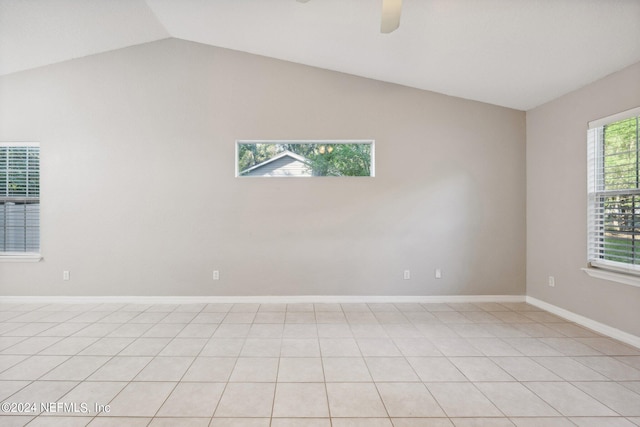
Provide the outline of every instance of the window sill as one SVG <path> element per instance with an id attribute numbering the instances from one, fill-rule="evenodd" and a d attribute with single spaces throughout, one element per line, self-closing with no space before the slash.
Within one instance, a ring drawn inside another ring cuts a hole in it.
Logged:
<path id="1" fill-rule="evenodd" d="M 42 260 L 42 256 L 39 254 L 15 254 L 17 255 L 12 254 L 8 255 L 6 254 L 4 255 L 0 255 L 0 262 L 38 262 Z"/>
<path id="2" fill-rule="evenodd" d="M 632 274 L 624 273 L 608 270 L 601 268 L 591 267 L 586 268 L 581 269 L 590 276 L 595 278 L 612 281 L 636 287 L 640 287 L 640 276 Z"/>

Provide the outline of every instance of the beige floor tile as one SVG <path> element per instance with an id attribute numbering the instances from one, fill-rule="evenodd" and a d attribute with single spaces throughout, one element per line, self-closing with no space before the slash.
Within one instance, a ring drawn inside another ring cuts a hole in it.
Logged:
<path id="1" fill-rule="evenodd" d="M 433 323 L 415 323 L 416 327 L 425 337 L 430 339 L 437 338 L 456 338 L 459 336 L 451 328 L 437 321 Z"/>
<path id="2" fill-rule="evenodd" d="M 504 415 L 472 384 L 466 383 L 428 383 L 427 387 L 445 412 L 450 417 L 499 417 Z"/>
<path id="3" fill-rule="evenodd" d="M 177 384 L 173 382 L 134 382 L 128 384 L 109 404 L 110 408 L 110 412 L 101 414 L 100 416 L 118 417 L 122 416 L 127 417 L 153 417 Z"/>
<path id="4" fill-rule="evenodd" d="M 497 406 L 499 410 L 509 417 L 548 417 L 560 416 L 560 414 L 528 389 L 519 383 L 475 383 L 476 387 Z"/>
<path id="5" fill-rule="evenodd" d="M 500 338 L 475 338 L 471 337 L 466 339 L 471 345 L 480 351 L 486 356 L 492 357 L 493 356 L 522 356 L 522 353 L 520 352 Z"/>
<path id="6" fill-rule="evenodd" d="M 244 344 L 245 339 L 233 338 L 212 338 L 203 348 L 199 356 L 222 357 L 238 357 Z"/>
<path id="7" fill-rule="evenodd" d="M 36 417 L 33 416 L 6 416 L 2 418 L 3 427 L 22 427 L 27 425 L 31 421 Z"/>
<path id="8" fill-rule="evenodd" d="M 240 354 L 241 357 L 279 357 L 281 352 L 282 339 L 278 338 L 247 338 L 247 339 L 242 348 Z"/>
<path id="9" fill-rule="evenodd" d="M 316 323 L 315 314 L 314 312 L 287 312 L 285 318 L 285 323 L 300 323 L 307 324 Z"/>
<path id="10" fill-rule="evenodd" d="M 389 338 L 388 334 L 382 326 L 378 324 L 355 323 L 351 323 L 350 327 L 354 337 L 359 338 Z"/>
<path id="11" fill-rule="evenodd" d="M 320 357 L 320 351 L 319 340 L 316 338 L 301 338 L 297 339 L 289 338 L 283 338 L 281 346 L 281 357 Z"/>
<path id="12" fill-rule="evenodd" d="M 176 338 L 211 338 L 213 334 L 216 330 L 218 328 L 218 324 L 192 323 L 185 326 L 179 333 Z"/>
<path id="13" fill-rule="evenodd" d="M 251 324 L 256 315 L 256 313 L 233 312 L 229 312 L 222 321 L 222 325 L 229 324 Z"/>
<path id="14" fill-rule="evenodd" d="M 584 344 L 604 354 L 612 356 L 627 356 L 631 355 L 640 356 L 640 349 L 635 348 L 610 338 L 602 337 L 592 337 L 590 338 L 576 338 L 577 342 Z"/>
<path id="15" fill-rule="evenodd" d="M 127 323 L 122 325 L 107 335 L 107 336 L 112 337 L 134 337 L 136 338 L 141 336 L 148 330 L 153 326 L 151 324 L 139 323 Z"/>
<path id="16" fill-rule="evenodd" d="M 69 359 L 69 356 L 33 356 L 28 358 L 8 369 L 0 373 L 0 380 L 36 380 L 68 359 Z"/>
<path id="17" fill-rule="evenodd" d="M 543 343 L 537 338 L 510 337 L 508 338 L 503 338 L 503 340 L 524 355 L 532 357 L 535 356 L 563 356 L 563 354 L 557 350 Z"/>
<path id="18" fill-rule="evenodd" d="M 433 343 L 444 356 L 451 357 L 484 356 L 482 352 L 471 345 L 468 340 L 461 338 L 431 338 Z"/>
<path id="19" fill-rule="evenodd" d="M 5 349 L 1 352 L 2 354 L 21 355 L 31 355 L 36 354 L 55 344 L 63 339 L 62 337 L 32 337 L 21 341 L 16 344 Z"/>
<path id="20" fill-rule="evenodd" d="M 377 387 L 388 413 L 392 417 L 444 417 L 445 414 L 427 389 L 423 383 L 378 383 Z"/>
<path id="21" fill-rule="evenodd" d="M 510 420 L 518 427 L 575 427 L 575 424 L 570 421 L 566 418 L 556 417 L 532 417 L 522 418 L 514 417 Z"/>
<path id="22" fill-rule="evenodd" d="M 470 381 L 474 382 L 483 381 L 515 381 L 515 379 L 494 363 L 491 359 L 484 357 L 464 357 L 462 358 L 449 358 L 449 361 L 454 364 L 457 369 Z"/>
<path id="23" fill-rule="evenodd" d="M 594 356 L 603 355 L 603 353 L 589 346 L 578 341 L 582 339 L 564 338 L 540 338 L 540 341 L 559 351 L 561 353 L 566 356 Z"/>
<path id="24" fill-rule="evenodd" d="M 284 324 L 285 316 L 285 312 L 258 312 L 254 319 L 254 324 L 277 324 L 281 325 Z"/>
<path id="25" fill-rule="evenodd" d="M 78 382 L 62 381 L 35 381 L 30 384 L 11 396 L 7 402 L 24 403 L 34 403 L 36 413 L 40 413 L 42 409 L 47 409 L 40 406 L 41 403 L 58 402 L 66 394 L 71 390 L 78 385 Z M 33 410 L 28 410 L 28 413 L 18 413 L 18 415 L 29 415 Z"/>
<path id="26" fill-rule="evenodd" d="M 574 360 L 598 372 L 611 380 L 618 381 L 630 381 L 635 380 L 640 381 L 640 370 L 626 364 L 612 357 L 575 357 Z"/>
<path id="27" fill-rule="evenodd" d="M 365 361 L 368 367 L 372 377 L 375 382 L 402 382 L 419 381 L 420 379 L 406 359 L 402 357 L 397 358 L 385 357 L 366 357 Z"/>
<path id="28" fill-rule="evenodd" d="M 342 324 L 346 324 L 347 320 L 343 312 L 332 312 L 326 311 L 328 312 L 316 312 L 316 320 L 318 324 L 331 324 L 335 323 Z"/>
<path id="29" fill-rule="evenodd" d="M 88 381 L 131 381 L 152 359 L 152 357 L 146 356 L 134 356 L 136 357 L 128 356 L 124 357 L 120 356 L 116 356 L 109 360 L 101 367 L 88 377 Z"/>
<path id="30" fill-rule="evenodd" d="M 346 357 L 344 358 L 330 357 L 322 359 L 324 370 L 324 374 L 326 382 L 373 382 L 367 366 L 363 358 L 355 357 Z"/>
<path id="31" fill-rule="evenodd" d="M 640 394 L 634 392 L 614 382 L 575 382 L 572 384 L 623 416 L 640 416 Z"/>
<path id="32" fill-rule="evenodd" d="M 96 337 L 69 337 L 61 340 L 39 352 L 40 355 L 75 355 L 83 350 L 98 340 Z"/>
<path id="33" fill-rule="evenodd" d="M 69 359 L 58 366 L 42 377 L 43 380 L 75 380 L 80 381 L 85 379 L 92 374 L 108 361 L 110 358 L 106 356 L 74 356 Z"/>
<path id="34" fill-rule="evenodd" d="M 277 374 L 277 382 L 324 382 L 324 376 L 322 363 L 320 358 L 284 358 L 280 358 L 279 367 Z"/>
<path id="35" fill-rule="evenodd" d="M 178 335 L 185 326 L 183 323 L 177 324 L 160 323 L 153 326 L 143 334 L 143 337 L 156 338 L 173 338 Z"/>
<path id="36" fill-rule="evenodd" d="M 390 418 L 368 418 L 333 418 L 331 419 L 333 427 L 394 427 L 391 422 Z"/>
<path id="37" fill-rule="evenodd" d="M 533 360 L 537 363 L 553 372 L 560 377 L 568 381 L 606 381 L 607 378 L 586 366 L 568 357 L 534 357 Z"/>
<path id="38" fill-rule="evenodd" d="M 29 355 L 0 355 L 0 372 L 1 372 L 25 360 Z"/>
<path id="39" fill-rule="evenodd" d="M 447 418 L 392 418 L 393 427 L 454 427 L 453 423 Z"/>
<path id="40" fill-rule="evenodd" d="M 347 324 L 317 324 L 317 333 L 318 337 L 323 338 L 353 338 L 353 333 L 350 326 Z"/>
<path id="41" fill-rule="evenodd" d="M 376 388 L 373 383 L 328 383 L 326 385 L 331 415 L 333 417 L 387 417 L 388 415 L 378 393 Z"/>
<path id="42" fill-rule="evenodd" d="M 239 358 L 236 363 L 229 380 L 231 382 L 275 382 L 277 377 L 278 369 L 278 358 Z"/>
<path id="43" fill-rule="evenodd" d="M 197 383 L 181 382 L 175 388 L 159 410 L 156 416 L 163 417 L 188 417 L 192 418 L 199 417 L 212 417 L 225 386 L 223 383 Z"/>
<path id="44" fill-rule="evenodd" d="M 579 427 L 634 427 L 637 425 L 624 418 L 620 417 L 571 417 L 569 420 Z"/>
<path id="45" fill-rule="evenodd" d="M 640 370 L 640 356 L 616 356 L 615 359 L 635 368 L 636 369 Z"/>
<path id="46" fill-rule="evenodd" d="M 425 338 L 394 338 L 393 341 L 396 347 L 400 350 L 401 354 L 407 357 L 433 357 L 442 356 L 442 354 L 431 341 Z"/>
<path id="47" fill-rule="evenodd" d="M 151 361 L 134 379 L 134 381 L 179 381 L 192 363 L 194 359 L 193 357 L 168 357 L 158 356 Z"/>
<path id="48" fill-rule="evenodd" d="M 214 416 L 223 418 L 244 417 L 270 417 L 272 409 L 275 387 L 275 383 L 229 383 L 224 392 Z"/>
<path id="49" fill-rule="evenodd" d="M 253 324 L 249 330 L 248 337 L 253 338 L 281 338 L 283 334 L 284 328 L 282 324 Z"/>
<path id="50" fill-rule="evenodd" d="M 225 313 L 200 312 L 192 321 L 192 323 L 203 323 L 217 326 L 217 324 L 221 323 L 225 316 Z"/>
<path id="51" fill-rule="evenodd" d="M 514 425 L 509 419 L 505 418 L 495 418 L 481 417 L 479 418 L 452 418 L 451 420 L 456 427 L 513 427 Z"/>
<path id="52" fill-rule="evenodd" d="M 248 334 L 251 325 L 247 323 L 243 324 L 231 323 L 226 324 L 222 324 L 218 327 L 213 336 L 215 338 L 245 338 Z"/>
<path id="53" fill-rule="evenodd" d="M 174 338 L 171 342 L 167 344 L 159 354 L 161 356 L 198 356 L 209 340 L 205 338 Z"/>
<path id="54" fill-rule="evenodd" d="M 42 427 L 83 427 L 87 425 L 92 419 L 91 417 L 73 417 L 51 416 L 40 416 L 28 424 L 29 426 Z"/>
<path id="55" fill-rule="evenodd" d="M 552 372 L 537 363 L 528 357 L 494 357 L 496 358 L 491 358 L 495 363 L 518 381 L 561 381 L 562 379 Z"/>
<path id="56" fill-rule="evenodd" d="M 211 422 L 210 427 L 270 427 L 271 418 L 218 418 L 214 417 Z"/>
<path id="57" fill-rule="evenodd" d="M 329 418 L 273 418 L 270 427 L 331 427 L 331 422 Z"/>
<path id="58" fill-rule="evenodd" d="M 318 328 L 316 324 L 301 324 L 289 323 L 284 325 L 283 338 L 303 339 L 306 338 L 318 338 Z"/>
<path id="59" fill-rule="evenodd" d="M 448 358 L 440 357 L 411 357 L 407 359 L 410 364 L 419 377 L 422 382 L 441 382 L 464 381 L 468 380 L 454 364 L 450 362 Z"/>
<path id="60" fill-rule="evenodd" d="M 143 337 L 137 339 L 119 353 L 117 354 L 120 356 L 157 356 L 163 348 L 171 341 L 171 338 L 147 338 Z"/>
<path id="61" fill-rule="evenodd" d="M 0 401 L 7 401 L 7 398 L 31 383 L 31 381 L 18 381 L 13 380 L 9 381 L 0 381 Z"/>
<path id="62" fill-rule="evenodd" d="M 87 405 L 88 415 L 95 416 L 109 404 L 117 394 L 125 388 L 127 384 L 126 382 L 100 382 L 86 381 L 79 384 L 58 400 L 61 402 L 74 402 L 78 403 L 85 402 Z"/>
<path id="63" fill-rule="evenodd" d="M 291 383 L 280 383 L 276 385 L 275 399 L 273 409 L 273 417 L 328 417 L 329 413 L 325 385 L 322 383 L 303 383 L 299 384 Z"/>
<path id="64" fill-rule="evenodd" d="M 616 416 L 616 413 L 585 393 L 569 383 L 561 382 L 530 382 L 523 384 L 528 388 L 545 401 L 551 406 L 565 416 Z"/>
<path id="65" fill-rule="evenodd" d="M 118 354 L 133 342 L 135 341 L 135 338 L 121 337 L 106 337 L 100 339 L 79 353 L 77 354 L 82 355 L 107 356 L 113 356 Z"/>
<path id="66" fill-rule="evenodd" d="M 395 344 L 393 340 L 389 338 L 358 338 L 357 343 L 363 356 L 368 357 L 395 357 L 402 356 L 402 354 Z"/>
<path id="67" fill-rule="evenodd" d="M 200 382 L 227 382 L 230 377 L 237 360 L 236 358 L 199 357 L 197 357 L 187 371 L 182 379 L 183 381 Z"/>
<path id="68" fill-rule="evenodd" d="M 361 353 L 359 348 L 355 339 L 351 338 L 320 338 L 319 341 L 321 353 L 323 357 L 360 357 Z"/>
<path id="69" fill-rule="evenodd" d="M 182 417 L 178 418 L 162 417 L 155 417 L 151 422 L 148 427 L 208 427 L 211 419 L 209 418 L 194 418 Z"/>

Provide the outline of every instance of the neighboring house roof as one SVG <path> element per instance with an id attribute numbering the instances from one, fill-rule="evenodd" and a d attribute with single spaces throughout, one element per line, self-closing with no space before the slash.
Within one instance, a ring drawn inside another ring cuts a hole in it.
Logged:
<path id="1" fill-rule="evenodd" d="M 312 176 L 309 159 L 287 150 L 286 150 L 269 159 L 240 172 L 240 176 Z"/>

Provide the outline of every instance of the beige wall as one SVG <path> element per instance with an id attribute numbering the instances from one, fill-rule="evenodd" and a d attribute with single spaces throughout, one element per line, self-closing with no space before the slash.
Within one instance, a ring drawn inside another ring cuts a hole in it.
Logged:
<path id="1" fill-rule="evenodd" d="M 586 138 L 587 122 L 640 106 L 640 67 L 639 63 L 549 103 L 527 112 L 527 295 L 531 296 L 640 337 L 640 288 L 618 283 L 591 278 L 580 269 L 586 267 L 586 205 Z M 547 278 L 555 275 L 556 287 L 547 286 Z"/>
<path id="2" fill-rule="evenodd" d="M 42 262 L 35 264 L 0 263 L 1 294 L 6 295 L 524 295 L 525 287 L 525 116 L 522 112 L 223 49 L 170 39 L 97 55 L 0 78 L 0 140 L 40 140 L 42 156 Z M 240 179 L 234 177 L 234 144 L 236 139 L 374 139 L 376 143 L 376 178 Z M 412 270 L 412 280 L 401 280 L 404 268 Z M 71 281 L 62 282 L 62 270 L 71 270 Z M 443 280 L 433 279 L 436 266 L 443 270 Z M 220 270 L 220 282 L 211 279 L 213 269 Z"/>

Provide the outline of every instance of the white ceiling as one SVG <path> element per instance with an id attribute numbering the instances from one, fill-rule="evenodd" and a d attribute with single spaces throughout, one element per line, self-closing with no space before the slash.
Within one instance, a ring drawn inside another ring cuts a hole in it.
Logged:
<path id="1" fill-rule="evenodd" d="M 380 13 L 382 0 L 311 0 L 307 3 L 286 0 L 0 0 L 0 75 L 169 37 L 173 37 L 257 54 L 523 110 L 527 110 L 640 61 L 640 0 L 404 0 L 400 28 L 391 34 L 380 34 Z"/>

